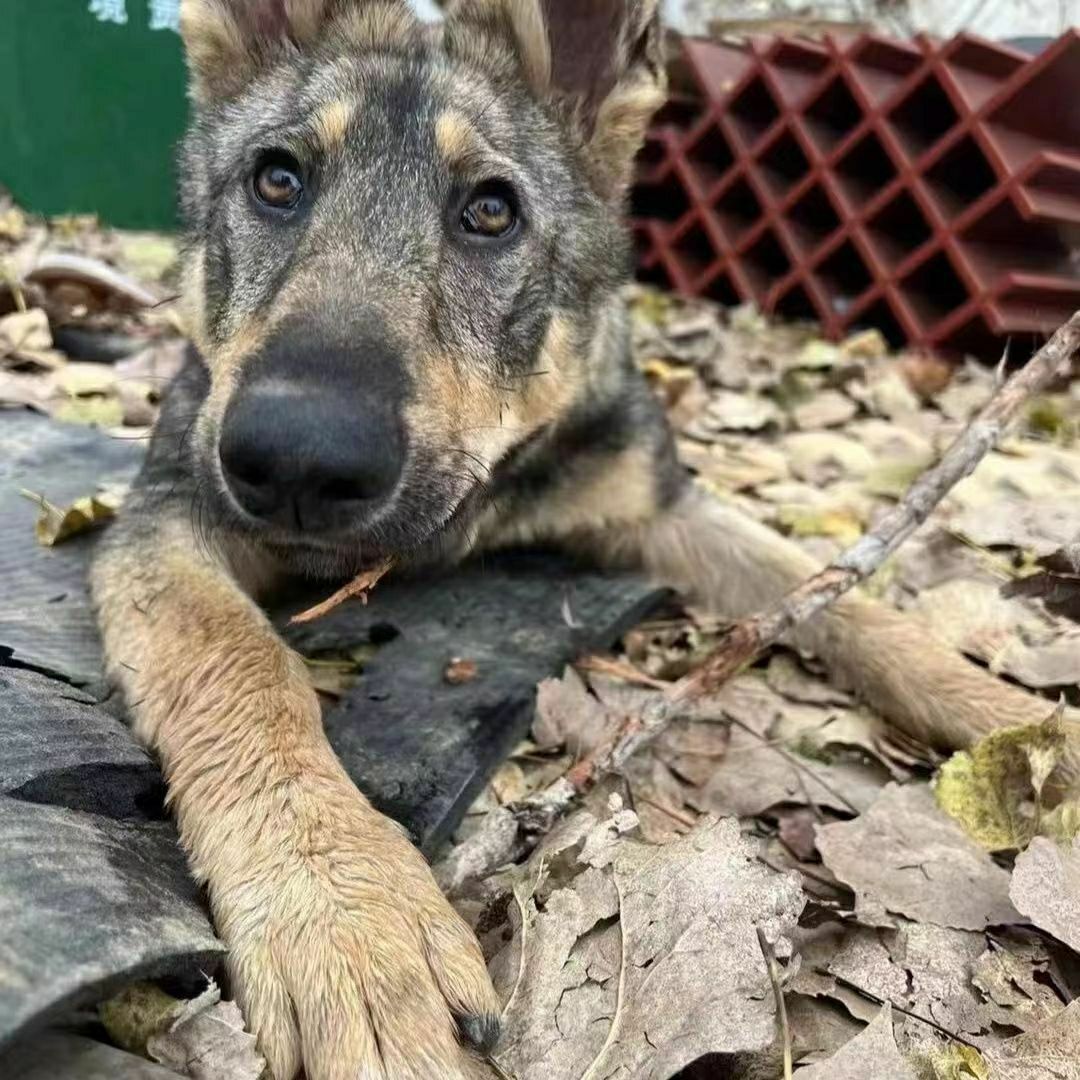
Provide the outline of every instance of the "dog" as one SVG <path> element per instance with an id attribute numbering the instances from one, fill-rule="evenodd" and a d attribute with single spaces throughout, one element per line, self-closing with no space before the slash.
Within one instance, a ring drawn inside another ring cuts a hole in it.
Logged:
<path id="1" fill-rule="evenodd" d="M 182 295 L 194 350 L 169 392 L 141 475 L 91 574 L 110 675 L 125 693 L 137 736 L 159 755 L 190 867 L 207 889 L 237 998 L 276 1078 L 464 1078 L 497 1040 L 499 1006 L 478 945 L 401 829 L 374 810 L 331 753 L 303 662 L 283 644 L 258 605 L 283 574 L 346 578 L 391 558 L 414 568 L 512 544 L 553 544 L 607 566 L 634 567 L 731 617 L 770 603 L 818 568 L 798 547 L 698 488 L 677 461 L 662 411 L 631 359 L 624 292 L 633 257 L 622 219 L 636 151 L 666 89 L 658 0 L 456 0 L 440 25 L 421 24 L 402 0 L 182 0 L 194 117 L 180 156 L 179 191 L 188 229 Z M 850 596 L 794 633 L 794 643 L 820 656 L 834 675 L 911 734 L 943 747 L 964 746 L 995 724 L 1042 720 L 1046 706 L 935 644 L 920 626 L 864 597 Z"/>

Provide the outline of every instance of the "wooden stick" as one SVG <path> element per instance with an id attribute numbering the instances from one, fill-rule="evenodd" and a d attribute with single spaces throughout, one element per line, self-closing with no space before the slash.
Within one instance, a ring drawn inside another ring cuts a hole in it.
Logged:
<path id="1" fill-rule="evenodd" d="M 950 490 L 973 471 L 1029 398 L 1071 372 L 1073 361 L 1080 349 L 1080 315 L 1078 311 L 1035 353 L 1023 368 L 1012 375 L 969 423 L 936 464 L 924 471 L 890 512 L 830 564 L 766 610 L 735 623 L 700 667 L 675 683 L 637 716 L 630 717 L 605 741 L 544 790 L 513 809 L 519 830 L 511 839 L 505 818 L 484 826 L 468 840 L 470 859 L 461 859 L 465 852 L 450 852 L 445 866 L 456 865 L 458 873 L 443 873 L 443 864 L 436 870 L 444 887 L 451 887 L 466 860 L 475 874 L 485 861 L 487 873 L 506 862 L 521 849 L 523 839 L 545 833 L 578 797 L 592 788 L 604 776 L 619 771 L 630 757 L 657 738 L 688 704 L 717 689 L 791 629 L 834 603 L 838 598 L 871 575 L 921 525 Z"/>
<path id="2" fill-rule="evenodd" d="M 366 604 L 371 590 L 390 570 L 394 564 L 391 558 L 368 570 L 364 571 L 324 601 L 290 618 L 290 624 L 302 624 L 321 618 L 349 599 L 355 598 Z"/>

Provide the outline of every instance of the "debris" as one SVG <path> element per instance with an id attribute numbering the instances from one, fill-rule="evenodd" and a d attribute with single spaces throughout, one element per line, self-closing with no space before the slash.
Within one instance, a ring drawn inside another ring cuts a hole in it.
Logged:
<path id="1" fill-rule="evenodd" d="M 760 927 L 781 956 L 789 950 L 785 935 L 793 928 L 803 902 L 795 877 L 766 870 L 754 857 L 754 845 L 741 837 L 735 820 L 705 821 L 686 836 L 660 848 L 623 836 L 618 816 L 600 824 L 587 815 L 566 822 L 579 836 L 571 848 L 539 850 L 522 874 L 534 881 L 545 859 L 551 873 L 525 905 L 529 931 L 523 968 L 520 962 L 520 924 L 513 939 L 492 962 L 497 985 L 508 998 L 520 967 L 524 974 L 505 1017 L 499 1065 L 520 1080 L 578 1080 L 584 1074 L 670 1077 L 705 1053 L 758 1050 L 774 1039 L 773 1001 L 755 930 Z M 687 987 L 699 987 L 705 992 L 688 994 Z"/>
<path id="2" fill-rule="evenodd" d="M 453 657 L 448 663 L 443 672 L 443 678 L 449 685 L 461 685 L 475 679 L 478 674 L 478 666 L 476 661 L 460 657 Z"/>
<path id="3" fill-rule="evenodd" d="M 916 1073 L 904 1060 L 897 1047 L 893 1032 L 892 1009 L 886 1004 L 871 1023 L 861 1033 L 826 1060 L 798 1072 L 799 1080 L 869 1080 L 916 1080 Z"/>
<path id="4" fill-rule="evenodd" d="M 1073 840 L 1071 847 L 1056 843 L 1043 837 L 1035 837 L 1028 848 L 1017 857 L 1010 895 L 1018 910 L 1031 919 L 1033 923 L 1076 951 L 1080 953 L 1080 836 Z"/>
<path id="5" fill-rule="evenodd" d="M 146 1049 L 152 1059 L 193 1080 L 260 1080 L 266 1069 L 266 1063 L 256 1048 L 254 1036 L 247 1032 L 239 1007 L 232 1001 L 222 1002 L 220 992 L 213 981 L 199 997 L 180 1005 L 167 1028 L 149 1038 Z"/>
<path id="6" fill-rule="evenodd" d="M 39 542 L 48 548 L 105 524 L 113 519 L 123 497 L 123 491 L 117 487 L 75 500 L 67 507 L 58 507 L 39 494 L 23 489 L 21 493 L 40 507 L 40 513 L 35 525 L 35 533 Z"/>
<path id="7" fill-rule="evenodd" d="M 992 1080 L 986 1063 L 979 1051 L 972 1047 L 954 1043 L 944 1047 L 930 1050 L 926 1056 L 927 1064 L 931 1070 L 931 1080 Z"/>
<path id="8" fill-rule="evenodd" d="M 839 426 L 845 424 L 855 416 L 858 410 L 855 403 L 849 396 L 834 390 L 823 390 L 806 401 L 796 405 L 791 411 L 792 418 L 796 426 L 804 431 Z"/>
<path id="9" fill-rule="evenodd" d="M 871 925 L 892 926 L 894 913 L 938 926 L 980 930 L 989 925 L 1018 922 L 1019 916 L 1009 899 L 1009 875 L 938 808 L 928 786 L 920 784 L 889 784 L 868 811 L 853 821 L 819 826 L 816 840 L 825 865 L 855 890 L 857 918 Z"/>
<path id="10" fill-rule="evenodd" d="M 1051 827 L 1055 819 L 1044 814 L 1043 789 L 1059 765 L 1065 752 L 1067 740 L 1065 725 L 1059 709 L 1041 724 L 1021 725 L 996 730 L 977 742 L 970 751 L 959 751 L 941 766 L 933 789 L 939 806 L 962 826 L 967 834 L 988 851 L 1022 850 L 1041 828 Z"/>
<path id="11" fill-rule="evenodd" d="M 323 617 L 348 600 L 354 598 L 367 605 L 369 593 L 392 568 L 394 563 L 391 558 L 368 570 L 364 571 L 324 601 L 292 617 L 291 624 L 300 624 L 310 622 Z"/>
<path id="12" fill-rule="evenodd" d="M 1063 1010 L 1036 1029 L 1006 1041 L 999 1047 L 988 1050 L 987 1057 L 993 1067 L 992 1080 L 1080 1080 L 1080 1000 L 1074 1000 Z"/>
<path id="13" fill-rule="evenodd" d="M 40 307 L 23 311 L 16 311 L 0 317 L 0 366 L 31 365 L 53 371 L 64 364 L 64 357 L 54 349 L 47 314 Z"/>
<path id="14" fill-rule="evenodd" d="M 1045 557 L 1080 537 L 1080 506 L 1059 497 L 1031 500 L 1003 498 L 966 510 L 951 520 L 950 527 L 970 542 L 986 548 L 1004 546 L 1032 552 L 1037 556 Z"/>

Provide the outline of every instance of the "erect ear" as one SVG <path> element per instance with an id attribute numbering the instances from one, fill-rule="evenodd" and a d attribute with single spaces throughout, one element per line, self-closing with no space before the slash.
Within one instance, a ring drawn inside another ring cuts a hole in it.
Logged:
<path id="1" fill-rule="evenodd" d="M 624 194 L 632 177 L 633 159 L 641 145 L 649 121 L 666 96 L 666 78 L 658 0 L 459 0 L 448 5 L 448 31 L 459 41 L 472 30 L 500 37 L 511 45 L 519 71 L 538 96 L 557 103 L 582 142 L 591 179 L 599 193 L 618 200 Z"/>
<path id="2" fill-rule="evenodd" d="M 263 67 L 313 44 L 331 23 L 337 23 L 359 45 L 374 44 L 379 38 L 392 39 L 412 31 L 417 22 L 404 0 L 180 0 L 180 25 L 188 59 L 191 95 L 198 104 L 235 96 Z"/>

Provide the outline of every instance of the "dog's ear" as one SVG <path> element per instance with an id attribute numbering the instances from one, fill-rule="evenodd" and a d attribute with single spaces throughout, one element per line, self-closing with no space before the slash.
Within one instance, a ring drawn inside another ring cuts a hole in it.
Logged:
<path id="1" fill-rule="evenodd" d="M 191 95 L 198 105 L 235 96 L 263 67 L 313 44 L 331 22 L 337 22 L 356 44 L 375 43 L 380 35 L 387 38 L 400 36 L 415 27 L 416 21 L 404 0 L 180 0 L 180 25 L 188 59 Z"/>
<path id="2" fill-rule="evenodd" d="M 641 145 L 649 121 L 666 96 L 666 79 L 658 0 L 460 0 L 448 5 L 447 32 L 459 44 L 478 32 L 510 43 L 519 70 L 537 95 L 558 104 L 582 143 L 590 176 L 597 190 L 608 198 L 621 199 L 632 176 L 633 158 Z"/>

